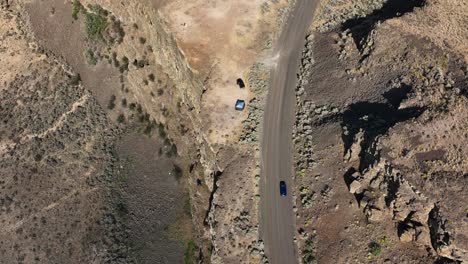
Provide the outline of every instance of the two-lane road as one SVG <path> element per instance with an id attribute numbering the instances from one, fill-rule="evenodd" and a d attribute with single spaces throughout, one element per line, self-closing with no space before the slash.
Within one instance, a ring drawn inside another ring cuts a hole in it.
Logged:
<path id="1" fill-rule="evenodd" d="M 301 55 L 305 42 L 305 37 L 310 26 L 317 0 L 297 0 L 275 47 L 274 54 L 279 54 L 277 66 L 271 69 L 270 85 L 265 112 L 262 148 L 261 205 L 261 235 L 265 242 L 267 255 L 271 264 L 284 264 L 297 263 L 296 248 L 293 241 L 295 216 L 293 212 L 291 191 L 292 183 L 291 177 L 293 152 L 292 143 L 292 131 L 295 118 L 295 89 L 297 82 L 297 73 L 299 68 Z M 282 179 L 286 182 L 288 194 L 286 197 L 280 197 L 279 183 Z"/>

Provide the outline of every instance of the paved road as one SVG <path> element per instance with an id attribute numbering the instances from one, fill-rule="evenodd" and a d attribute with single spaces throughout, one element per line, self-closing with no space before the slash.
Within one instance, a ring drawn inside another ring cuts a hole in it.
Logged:
<path id="1" fill-rule="evenodd" d="M 298 0 L 290 15 L 287 24 L 279 38 L 273 54 L 279 54 L 276 68 L 272 68 L 269 92 L 265 112 L 262 148 L 261 209 L 261 235 L 265 242 L 267 255 L 271 264 L 282 264 L 297 263 L 296 248 L 293 241 L 295 216 L 293 212 L 291 191 L 292 183 L 292 130 L 294 122 L 295 90 L 301 55 L 305 42 L 306 31 L 310 25 L 317 0 Z M 288 195 L 282 198 L 279 193 L 279 183 L 282 179 L 286 182 Z"/>

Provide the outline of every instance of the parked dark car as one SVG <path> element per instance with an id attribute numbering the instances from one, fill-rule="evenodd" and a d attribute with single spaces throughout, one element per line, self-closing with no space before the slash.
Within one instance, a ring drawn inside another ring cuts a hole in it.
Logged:
<path id="1" fill-rule="evenodd" d="M 280 181 L 280 194 L 281 196 L 285 196 L 287 195 L 287 191 L 286 184 L 284 181 Z"/>
<path id="2" fill-rule="evenodd" d="M 243 80 L 239 78 L 236 82 L 240 89 L 241 88 L 245 88 L 245 85 Z"/>

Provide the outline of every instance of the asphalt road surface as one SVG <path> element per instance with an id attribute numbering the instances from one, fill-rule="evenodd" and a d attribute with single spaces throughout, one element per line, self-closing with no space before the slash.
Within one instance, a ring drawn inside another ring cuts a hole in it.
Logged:
<path id="1" fill-rule="evenodd" d="M 279 55 L 276 66 L 271 69 L 271 78 L 264 118 L 264 124 L 262 148 L 261 177 L 261 222 L 260 231 L 266 246 L 265 250 L 270 262 L 274 264 L 282 264 L 297 263 L 296 245 L 293 241 L 295 216 L 293 211 L 291 191 L 292 183 L 291 179 L 293 150 L 292 145 L 292 131 L 295 118 L 295 89 L 297 82 L 297 73 L 299 68 L 301 55 L 305 42 L 305 38 L 312 19 L 317 0 L 298 0 L 291 13 L 274 49 L 274 55 Z M 280 197 L 279 184 L 281 180 L 286 182 L 288 195 L 284 197 Z"/>

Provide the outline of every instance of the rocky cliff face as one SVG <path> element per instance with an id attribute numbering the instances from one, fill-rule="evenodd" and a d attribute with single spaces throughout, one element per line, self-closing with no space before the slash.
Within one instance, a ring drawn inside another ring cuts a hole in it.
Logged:
<path id="1" fill-rule="evenodd" d="M 215 189 L 215 178 L 217 173 L 222 170 L 214 149 L 207 140 L 203 130 L 203 122 L 200 118 L 201 98 L 204 88 L 201 78 L 193 73 L 175 39 L 158 11 L 152 8 L 148 8 L 148 3 L 139 1 L 120 3 L 113 1 L 82 1 L 83 6 L 98 4 L 111 12 L 116 18 L 122 22 L 126 36 L 121 43 L 113 48 L 117 58 L 128 57 L 131 63 L 133 59 L 147 62 L 143 68 L 129 64 L 129 70 L 124 75 L 127 100 L 136 102 L 142 106 L 143 110 L 158 122 L 164 124 L 166 130 L 172 141 L 176 144 L 179 155 L 183 160 L 183 168 L 190 176 L 189 184 L 190 184 L 194 221 L 197 225 L 198 233 L 202 235 L 199 241 L 201 245 L 203 240 L 209 244 L 209 233 L 205 233 L 204 221 L 210 202 L 210 195 Z M 142 80 L 148 80 L 148 74 L 155 73 L 157 80 L 162 78 L 164 93 L 156 98 L 155 95 L 160 93 L 157 86 L 144 85 Z M 205 251 L 205 256 L 209 254 Z"/>
<path id="2" fill-rule="evenodd" d="M 456 44 L 467 32 L 459 27 L 464 23 L 461 13 L 466 12 L 466 7 L 453 2 L 443 1 L 372 1 L 364 9 L 361 1 L 346 4 L 329 0 L 314 23 L 314 28 L 323 33 L 312 33 L 305 49 L 297 94 L 299 111 L 296 126 L 297 168 L 297 203 L 300 208 L 298 216 L 303 226 L 299 232 L 305 262 L 344 262 L 353 258 L 358 262 L 365 258 L 379 262 L 430 263 L 458 263 L 467 261 L 465 205 L 456 201 L 466 201 L 466 180 L 467 164 L 464 158 L 468 150 L 458 139 L 466 138 L 467 74 L 464 52 L 466 45 Z M 428 14 L 449 24 L 453 31 L 444 44 L 437 39 L 445 30 L 442 25 L 434 25 Z M 448 10 L 457 10 L 449 22 L 442 17 Z M 327 254 L 331 247 L 339 250 L 346 257 Z M 331 44 L 331 51 L 320 48 Z"/>

